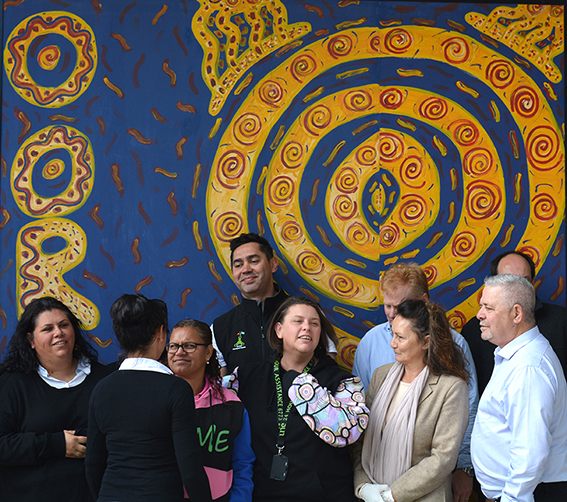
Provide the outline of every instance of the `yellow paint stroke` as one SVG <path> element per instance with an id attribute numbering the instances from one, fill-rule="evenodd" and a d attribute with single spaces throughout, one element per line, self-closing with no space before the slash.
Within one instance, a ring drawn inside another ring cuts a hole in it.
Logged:
<path id="1" fill-rule="evenodd" d="M 202 170 L 202 166 L 199 162 L 195 167 L 192 183 L 192 187 L 191 191 L 192 199 L 195 199 L 200 182 L 200 178 Z"/>
<path id="2" fill-rule="evenodd" d="M 428 249 L 434 246 L 439 240 L 443 235 L 443 232 L 437 231 L 433 234 L 433 235 L 426 247 Z"/>
<path id="3" fill-rule="evenodd" d="M 465 279 L 458 282 L 457 287 L 457 291 L 460 292 L 467 287 L 475 284 L 477 280 L 473 277 L 474 278 Z"/>
<path id="4" fill-rule="evenodd" d="M 233 94 L 237 95 L 241 94 L 243 90 L 244 90 L 250 85 L 253 80 L 254 76 L 251 72 L 238 86 L 235 90 Z"/>
<path id="5" fill-rule="evenodd" d="M 456 22 L 449 19 L 446 21 L 449 26 L 454 29 L 461 32 L 462 34 L 465 30 L 466 32 L 466 27 L 463 25 L 457 22 Z"/>
<path id="6" fill-rule="evenodd" d="M 240 300 L 238 296 L 238 295 L 233 293 L 230 297 L 231 301 L 234 306 L 238 306 L 240 304 Z"/>
<path id="7" fill-rule="evenodd" d="M 135 128 L 130 127 L 125 131 L 132 136 L 140 143 L 144 145 L 150 145 L 153 141 L 153 140 L 146 138 L 140 131 Z"/>
<path id="8" fill-rule="evenodd" d="M 556 93 L 554 92 L 553 87 L 547 82 L 543 82 L 543 86 L 547 95 L 548 99 L 555 101 L 557 101 L 558 97 Z"/>
<path id="9" fill-rule="evenodd" d="M 368 21 L 366 17 L 361 18 L 357 20 L 347 21 L 335 25 L 336 30 L 341 30 L 361 25 Z"/>
<path id="10" fill-rule="evenodd" d="M 417 127 L 411 120 L 407 119 L 398 118 L 396 121 L 398 125 L 403 128 L 410 130 L 414 133 L 417 129 Z"/>
<path id="11" fill-rule="evenodd" d="M 260 176 L 257 183 L 257 187 L 256 191 L 257 195 L 262 195 L 264 182 L 267 175 L 268 170 L 268 166 L 266 164 L 263 168 Z"/>
<path id="12" fill-rule="evenodd" d="M 315 302 L 320 302 L 320 298 L 311 291 L 303 286 L 300 286 L 300 290 L 304 295 L 308 297 Z"/>
<path id="13" fill-rule="evenodd" d="M 203 242 L 200 233 L 199 227 L 199 223 L 198 221 L 194 221 L 192 225 L 192 230 L 193 236 L 196 246 L 199 251 L 203 251 Z"/>
<path id="14" fill-rule="evenodd" d="M 327 159 L 323 164 L 323 166 L 327 167 L 332 163 L 336 156 L 344 146 L 346 143 L 345 139 L 336 145 Z"/>
<path id="15" fill-rule="evenodd" d="M 124 99 L 125 95 L 121 88 L 111 83 L 107 76 L 106 75 L 103 77 L 103 81 L 107 87 L 113 91 L 121 100 Z"/>
<path id="16" fill-rule="evenodd" d="M 356 128 L 352 131 L 353 136 L 356 135 L 370 127 L 374 126 L 374 125 L 378 124 L 378 121 L 377 120 L 374 120 L 367 122 Z"/>
<path id="17" fill-rule="evenodd" d="M 217 118 L 214 125 L 211 129 L 209 133 L 208 138 L 210 140 L 212 140 L 219 130 L 222 123 L 222 118 Z"/>
<path id="18" fill-rule="evenodd" d="M 362 74 L 369 72 L 369 68 L 365 67 L 366 68 L 362 68 L 348 71 L 340 73 L 336 75 L 336 79 L 342 80 L 350 77 Z"/>
<path id="19" fill-rule="evenodd" d="M 397 262 L 399 257 L 395 256 L 384 260 L 384 265 L 387 266 L 388 266 Z"/>
<path id="20" fill-rule="evenodd" d="M 509 141 L 512 148 L 514 158 L 519 159 L 520 157 L 519 146 L 518 141 L 515 130 L 511 130 L 509 134 Z"/>
<path id="21" fill-rule="evenodd" d="M 97 346 L 101 348 L 106 348 L 112 344 L 113 342 L 111 338 L 107 339 L 103 341 L 98 337 L 94 335 L 90 334 L 88 336 L 90 340 L 94 341 Z"/>
<path id="22" fill-rule="evenodd" d="M 514 188 L 513 199 L 515 203 L 519 203 L 521 199 L 523 192 L 523 188 L 522 183 L 523 177 L 522 173 L 517 173 L 514 177 Z"/>
<path id="23" fill-rule="evenodd" d="M 362 269 L 366 269 L 367 266 L 366 263 L 365 263 L 361 261 L 349 258 L 345 260 L 345 263 Z"/>
<path id="24" fill-rule="evenodd" d="M 62 122 L 71 123 L 75 124 L 79 119 L 75 117 L 69 117 L 64 115 L 58 114 L 48 116 L 49 121 L 57 122 Z"/>
<path id="25" fill-rule="evenodd" d="M 553 293 L 550 298 L 553 302 L 554 301 L 562 295 L 564 291 L 565 287 L 565 281 L 563 276 L 559 276 L 558 279 L 558 286 L 554 293 Z"/>
<path id="26" fill-rule="evenodd" d="M 276 149 L 280 141 L 284 134 L 285 130 L 285 126 L 281 125 L 270 147 L 272 151 Z"/>
<path id="27" fill-rule="evenodd" d="M 354 313 L 344 308 L 338 306 L 334 306 L 332 310 L 342 315 L 350 318 L 354 318 Z"/>
<path id="28" fill-rule="evenodd" d="M 419 249 L 414 249 L 416 250 L 406 252 L 401 255 L 403 259 L 408 259 L 413 258 L 418 255 L 420 251 Z"/>
<path id="29" fill-rule="evenodd" d="M 119 42 L 123 51 L 126 52 L 132 51 L 132 49 L 127 43 L 122 35 L 115 33 L 111 33 L 109 37 L 113 38 Z"/>
<path id="30" fill-rule="evenodd" d="M 512 233 L 515 227 L 514 224 L 509 224 L 505 229 L 503 238 L 501 240 L 499 244 L 501 248 L 505 248 L 509 244 L 511 239 Z"/>
<path id="31" fill-rule="evenodd" d="M 433 145 L 438 149 L 442 156 L 446 156 L 448 151 L 447 147 L 446 146 L 442 140 L 436 135 L 434 135 L 432 142 Z"/>
<path id="32" fill-rule="evenodd" d="M 177 101 L 176 106 L 180 111 L 184 111 L 188 112 L 193 113 L 193 114 L 197 112 L 196 108 L 193 105 L 189 104 L 185 104 L 180 101 Z"/>
<path id="33" fill-rule="evenodd" d="M 399 68 L 398 70 L 397 68 L 397 73 L 402 77 L 406 78 L 411 77 L 423 77 L 424 75 L 422 71 L 418 69 L 409 69 Z"/>
<path id="34" fill-rule="evenodd" d="M 488 106 L 491 114 L 493 118 L 497 123 L 500 122 L 500 112 L 498 107 L 494 100 L 491 100 L 491 101 Z"/>
<path id="35" fill-rule="evenodd" d="M 332 244 L 326 233 L 324 229 L 317 224 L 316 223 L 316 228 L 322 239 L 326 246 L 327 245 L 330 249 L 332 246 Z"/>
<path id="36" fill-rule="evenodd" d="M 162 64 L 162 70 L 170 79 L 170 87 L 174 88 L 175 86 L 176 88 L 176 75 L 174 71 L 170 68 L 169 67 L 169 59 L 165 59 L 163 63 Z"/>
<path id="37" fill-rule="evenodd" d="M 154 17 L 151 24 L 154 25 L 156 25 L 160 18 L 165 14 L 168 9 L 167 3 L 166 5 L 165 3 L 160 10 Z"/>
<path id="38" fill-rule="evenodd" d="M 380 25 L 384 27 L 388 27 L 392 26 L 401 25 L 403 21 L 401 20 L 403 19 L 395 18 L 390 18 L 392 19 L 384 20 L 380 21 Z"/>
<path id="39" fill-rule="evenodd" d="M 565 235 L 561 234 L 558 239 L 557 239 L 552 251 L 552 256 L 557 257 L 563 248 L 564 236 Z"/>
<path id="40" fill-rule="evenodd" d="M 178 175 L 177 173 L 173 173 L 168 171 L 164 169 L 159 166 L 157 166 L 154 168 L 154 172 L 161 174 L 169 178 L 173 179 L 177 179 Z"/>
<path id="41" fill-rule="evenodd" d="M 470 95 L 475 98 L 478 98 L 480 95 L 480 93 L 474 89 L 466 85 L 461 81 L 457 81 L 455 85 L 459 91 L 466 93 Z"/>
<path id="42" fill-rule="evenodd" d="M 302 102 L 305 104 L 315 98 L 322 94 L 324 92 L 325 88 L 324 86 L 320 86 L 315 89 L 307 94 L 303 99 Z"/>
<path id="43" fill-rule="evenodd" d="M 176 143 L 175 148 L 177 155 L 178 160 L 181 160 L 183 157 L 183 148 L 185 144 L 186 144 L 188 140 L 188 136 L 184 136 Z"/>
<path id="44" fill-rule="evenodd" d="M 260 209 L 258 209 L 256 219 L 258 230 L 259 235 L 263 235 L 265 231 L 263 223 L 263 211 Z"/>
<path id="45" fill-rule="evenodd" d="M 451 186 L 451 190 L 453 191 L 457 188 L 459 179 L 457 170 L 454 168 L 453 167 L 450 171 Z"/>
<path id="46" fill-rule="evenodd" d="M 207 263 L 209 269 L 211 273 L 219 283 L 222 283 L 223 281 L 222 277 L 218 271 L 216 270 L 216 266 L 213 260 L 209 260 Z"/>
<path id="47" fill-rule="evenodd" d="M 309 203 L 311 207 L 314 207 L 315 205 L 318 194 L 318 190 L 320 182 L 320 178 L 317 178 L 314 182 L 312 186 L 311 194 L 311 198 Z"/>
<path id="48" fill-rule="evenodd" d="M 456 215 L 456 207 L 454 201 L 451 201 L 449 205 L 449 216 L 447 222 L 449 224 L 453 222 Z"/>
<path id="49" fill-rule="evenodd" d="M 284 55 L 291 50 L 296 48 L 302 45 L 304 41 L 300 40 L 297 40 L 285 45 L 277 51 L 275 55 L 279 58 L 280 57 Z"/>

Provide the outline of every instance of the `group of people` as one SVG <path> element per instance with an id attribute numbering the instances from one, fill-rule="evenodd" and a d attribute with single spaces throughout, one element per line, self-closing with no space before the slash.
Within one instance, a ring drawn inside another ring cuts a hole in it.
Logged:
<path id="1" fill-rule="evenodd" d="M 0 501 L 177 501 L 344 502 L 468 501 L 476 483 L 479 499 L 526 502 L 563 501 L 567 492 L 567 386 L 565 382 L 565 332 L 546 333 L 547 327 L 567 327 L 565 309 L 538 302 L 532 284 L 536 269 L 528 256 L 515 252 L 500 255 L 482 293 L 477 323 L 472 319 L 459 334 L 451 329 L 443 308 L 430 300 L 426 276 L 417 264 L 395 264 L 382 275 L 380 284 L 387 321 L 367 332 L 357 348 L 352 374 L 339 367 L 334 359 L 339 339 L 320 306 L 309 298 L 290 297 L 272 280 L 279 264 L 268 241 L 256 234 L 243 234 L 231 242 L 232 278 L 243 296 L 240 304 L 208 325 L 192 318 L 178 322 L 169 334 L 166 304 L 137 294 L 124 294 L 113 303 L 110 314 L 124 356 L 118 364 L 102 366 L 71 310 L 55 298 L 43 297 L 30 303 L 20 318 L 0 371 Z M 542 319 L 542 309 L 554 314 L 548 326 Z M 528 276 L 520 266 L 527 262 Z"/>

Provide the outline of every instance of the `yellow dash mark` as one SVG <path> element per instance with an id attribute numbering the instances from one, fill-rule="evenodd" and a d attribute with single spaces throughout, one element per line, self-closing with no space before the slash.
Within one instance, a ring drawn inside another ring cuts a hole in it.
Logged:
<path id="1" fill-rule="evenodd" d="M 384 174 L 382 174 L 381 177 L 382 182 L 389 187 L 393 186 L 389 178 Z"/>
<path id="2" fill-rule="evenodd" d="M 391 204 L 393 203 L 396 195 L 397 195 L 397 191 L 392 191 L 394 192 L 391 192 L 388 199 L 388 203 Z"/>
<path id="3" fill-rule="evenodd" d="M 369 204 L 368 207 L 369 212 L 373 215 L 377 214 L 376 213 L 373 206 L 371 205 L 373 204 Z"/>
<path id="4" fill-rule="evenodd" d="M 254 77 L 252 73 L 251 73 L 247 75 L 247 76 L 238 86 L 234 92 L 235 95 L 239 95 L 242 91 L 248 87 L 253 80 Z"/>
<path id="5" fill-rule="evenodd" d="M 519 146 L 515 130 L 511 130 L 509 134 L 509 141 L 513 151 L 514 158 L 519 159 L 520 157 Z"/>
<path id="6" fill-rule="evenodd" d="M 289 270 L 285 262 L 278 256 L 276 256 L 276 257 L 278 261 L 279 267 L 286 276 L 289 272 Z"/>
<path id="7" fill-rule="evenodd" d="M 537 279 L 536 281 L 532 283 L 533 287 L 537 294 L 537 292 L 540 287 L 542 283 L 542 279 Z"/>
<path id="8" fill-rule="evenodd" d="M 230 298 L 234 306 L 238 306 L 240 303 L 240 301 L 238 295 L 233 293 Z"/>
<path id="9" fill-rule="evenodd" d="M 188 136 L 184 136 L 176 143 L 175 147 L 178 158 L 180 161 L 183 157 L 183 147 L 188 140 Z"/>
<path id="10" fill-rule="evenodd" d="M 208 136 L 208 140 L 212 140 L 219 130 L 222 123 L 222 118 L 217 118 L 217 119 L 214 126 L 212 127 Z"/>
<path id="11" fill-rule="evenodd" d="M 338 5 L 338 7 L 342 8 L 352 4 L 359 5 L 359 0 L 340 0 L 337 5 Z"/>
<path id="12" fill-rule="evenodd" d="M 263 223 L 263 211 L 260 209 L 258 209 L 256 218 L 259 235 L 263 235 L 265 231 Z"/>
<path id="13" fill-rule="evenodd" d="M 320 182 L 320 178 L 317 178 L 314 182 L 312 186 L 311 197 L 309 205 L 314 208 L 318 194 L 318 190 Z"/>
<path id="14" fill-rule="evenodd" d="M 403 259 L 406 259 L 413 258 L 418 255 L 420 251 L 419 249 L 415 249 L 415 250 L 404 253 L 401 255 Z"/>
<path id="15" fill-rule="evenodd" d="M 154 168 L 154 172 L 161 174 L 169 178 L 176 179 L 178 176 L 178 174 L 169 172 L 159 166 L 157 166 Z"/>
<path id="16" fill-rule="evenodd" d="M 168 9 L 168 5 L 164 4 L 160 11 L 156 14 L 152 21 L 152 25 L 156 25 L 159 19 L 165 14 Z"/>
<path id="17" fill-rule="evenodd" d="M 345 316 L 350 318 L 354 318 L 354 313 L 344 308 L 338 306 L 334 306 L 333 308 L 333 312 L 334 311 Z"/>
<path id="18" fill-rule="evenodd" d="M 198 250 L 201 251 L 203 250 L 203 244 L 199 228 L 199 223 L 198 221 L 194 221 L 192 225 L 192 230 L 194 239 Z"/>
<path id="19" fill-rule="evenodd" d="M 524 59 L 516 55 L 515 57 L 514 55 L 514 61 L 525 68 L 525 69 L 529 70 L 531 69 L 531 65 Z"/>
<path id="20" fill-rule="evenodd" d="M 446 156 L 448 151 L 447 147 L 439 137 L 435 135 L 432 141 L 435 147 L 438 149 L 442 156 Z"/>
<path id="21" fill-rule="evenodd" d="M 457 188 L 458 184 L 458 173 L 456 169 L 454 168 L 453 167 L 450 171 L 451 187 L 452 191 L 453 191 Z"/>
<path id="22" fill-rule="evenodd" d="M 426 247 L 428 249 L 434 246 L 439 240 L 443 235 L 443 232 L 438 231 L 433 234 L 433 235 Z"/>
<path id="23" fill-rule="evenodd" d="M 126 132 L 131 135 L 140 143 L 144 145 L 149 145 L 154 141 L 152 140 L 144 137 L 140 131 L 134 128 L 127 128 Z"/>
<path id="24" fill-rule="evenodd" d="M 109 37 L 113 38 L 118 41 L 121 46 L 121 47 L 124 52 L 128 52 L 132 50 L 132 48 L 128 45 L 123 36 L 120 35 L 116 33 L 111 33 Z"/>
<path id="25" fill-rule="evenodd" d="M 477 98 L 480 96 L 480 93 L 474 89 L 466 85 L 461 81 L 457 81 L 455 85 L 456 85 L 457 89 L 472 96 L 472 97 Z"/>
<path id="26" fill-rule="evenodd" d="M 514 191 L 513 198 L 515 203 L 519 203 L 521 199 L 523 193 L 523 189 L 522 182 L 523 177 L 522 173 L 517 173 L 514 178 Z"/>
<path id="27" fill-rule="evenodd" d="M 202 171 L 202 167 L 200 163 L 198 163 L 195 167 L 195 169 L 193 177 L 191 194 L 193 199 L 195 199 L 197 192 L 197 190 L 199 186 L 201 173 Z"/>
<path id="28" fill-rule="evenodd" d="M 548 82 L 544 82 L 543 85 L 544 88 L 549 99 L 556 101 L 558 100 L 558 96 L 557 95 L 554 91 L 552 87 Z"/>
<path id="29" fill-rule="evenodd" d="M 332 247 L 332 244 L 325 231 L 323 228 L 316 224 L 316 228 L 322 239 L 325 244 L 330 248 Z"/>
<path id="30" fill-rule="evenodd" d="M 219 283 L 222 283 L 223 281 L 221 276 L 217 270 L 216 271 L 216 266 L 213 260 L 211 260 L 207 262 L 209 269 L 211 273 Z"/>
<path id="31" fill-rule="evenodd" d="M 323 166 L 327 167 L 332 163 L 336 156 L 340 151 L 346 143 L 345 139 L 336 145 L 331 153 L 327 159 L 323 164 Z"/>
<path id="32" fill-rule="evenodd" d="M 561 236 L 557 239 L 553 249 L 551 254 L 555 257 L 557 257 L 563 248 L 564 236 L 562 233 Z"/>
<path id="33" fill-rule="evenodd" d="M 177 102 L 176 106 L 179 110 L 188 112 L 193 113 L 193 114 L 197 112 L 196 108 L 193 105 L 189 104 L 184 104 L 180 101 L 177 101 Z"/>
<path id="34" fill-rule="evenodd" d="M 278 50 L 275 55 L 279 58 L 280 57 L 285 54 L 291 50 L 296 48 L 302 45 L 304 41 L 300 40 L 296 40 L 292 42 L 287 44 Z"/>
<path id="35" fill-rule="evenodd" d="M 448 19 L 446 22 L 452 28 L 457 30 L 461 32 L 464 32 L 466 29 L 467 28 L 463 25 L 454 21 Z"/>
<path id="36" fill-rule="evenodd" d="M 165 59 L 162 65 L 162 70 L 170 79 L 170 87 L 173 87 L 172 88 L 176 87 L 176 75 L 174 71 L 170 68 L 169 67 L 169 59 Z"/>
<path id="37" fill-rule="evenodd" d="M 398 257 L 396 255 L 395 257 L 389 258 L 384 260 L 384 265 L 387 266 L 395 263 L 398 261 Z"/>
<path id="38" fill-rule="evenodd" d="M 562 295 L 565 288 L 565 282 L 564 277 L 560 276 L 558 278 L 558 286 L 554 293 L 550 297 L 552 301 L 556 300 L 558 298 Z"/>
<path id="39" fill-rule="evenodd" d="M 423 77 L 424 75 L 422 71 L 417 69 L 410 69 L 398 68 L 397 73 L 402 77 L 415 77 L 413 76 Z"/>
<path id="40" fill-rule="evenodd" d="M 514 224 L 509 224 L 506 228 L 504 232 L 504 235 L 499 244 L 501 248 L 505 248 L 509 243 L 511 239 L 512 233 L 515 227 Z"/>
<path id="41" fill-rule="evenodd" d="M 500 112 L 495 101 L 493 99 L 489 104 L 489 109 L 493 118 L 496 122 L 500 122 Z"/>
<path id="42" fill-rule="evenodd" d="M 366 320 L 361 320 L 361 322 L 366 328 L 371 329 L 376 326 L 375 324 L 370 321 Z"/>
<path id="43" fill-rule="evenodd" d="M 402 24 L 403 21 L 401 19 L 397 18 L 393 18 L 391 19 L 380 21 L 380 25 L 386 27 L 398 25 Z"/>
<path id="44" fill-rule="evenodd" d="M 415 124 L 411 121 L 409 120 L 405 120 L 401 118 L 396 119 L 396 123 L 402 127 L 412 131 L 413 132 L 415 132 L 417 128 Z"/>
<path id="45" fill-rule="evenodd" d="M 70 123 L 75 123 L 79 120 L 78 118 L 70 117 L 63 115 L 58 114 L 54 115 L 51 115 L 47 117 L 51 121 L 58 121 Z"/>
<path id="46" fill-rule="evenodd" d="M 361 19 L 350 21 L 345 21 L 334 26 L 338 30 L 346 29 L 351 27 L 358 26 L 368 21 L 366 17 L 359 18 Z"/>
<path id="47" fill-rule="evenodd" d="M 345 260 L 345 263 L 363 269 L 364 269 L 368 266 L 366 264 L 358 260 L 348 258 L 348 259 Z"/>
<path id="48" fill-rule="evenodd" d="M 314 90 L 307 94 L 302 101 L 303 101 L 304 104 L 317 97 L 323 93 L 325 89 L 325 87 L 323 86 L 319 86 Z"/>
<path id="49" fill-rule="evenodd" d="M 266 164 L 263 168 L 257 184 L 257 193 L 258 195 L 262 195 L 264 182 L 267 175 L 268 167 Z"/>
<path id="50" fill-rule="evenodd" d="M 312 300 L 318 303 L 320 302 L 320 298 L 313 293 L 313 292 L 302 286 L 299 287 L 299 288 L 301 292 Z"/>
<path id="51" fill-rule="evenodd" d="M 375 181 L 372 185 L 369 190 L 369 193 L 373 193 L 376 189 L 378 187 L 378 183 Z"/>
<path id="52" fill-rule="evenodd" d="M 285 126 L 281 125 L 270 147 L 270 148 L 273 152 L 277 147 L 280 141 L 284 134 L 285 130 Z"/>
<path id="53" fill-rule="evenodd" d="M 458 282 L 457 287 L 457 291 L 459 292 L 463 290 L 463 289 L 476 283 L 476 279 L 474 278 L 468 278 L 470 279 L 465 279 Z"/>
<path id="54" fill-rule="evenodd" d="M 449 205 L 449 216 L 447 221 L 449 224 L 453 222 L 456 214 L 456 210 L 454 201 L 451 201 Z"/>
<path id="55" fill-rule="evenodd" d="M 108 88 L 115 92 L 118 97 L 122 100 L 125 96 L 124 92 L 117 86 L 111 83 L 107 76 L 106 75 L 103 77 L 103 81 Z"/>
<path id="56" fill-rule="evenodd" d="M 111 338 L 104 341 L 102 341 L 99 337 L 89 334 L 89 339 L 93 340 L 96 344 L 98 346 L 102 348 L 105 348 L 109 346 L 113 343 Z"/>
<path id="57" fill-rule="evenodd" d="M 366 68 L 362 68 L 348 71 L 340 73 L 336 75 L 336 79 L 342 80 L 356 75 L 363 74 L 369 72 L 369 68 L 365 67 Z"/>
<path id="58" fill-rule="evenodd" d="M 356 135 L 370 127 L 374 126 L 374 125 L 378 124 L 378 121 L 377 120 L 373 120 L 363 124 L 352 131 L 353 136 Z"/>

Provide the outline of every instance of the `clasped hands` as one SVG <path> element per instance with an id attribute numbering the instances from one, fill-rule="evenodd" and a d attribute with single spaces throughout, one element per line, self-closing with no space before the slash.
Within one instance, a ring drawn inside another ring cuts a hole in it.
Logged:
<path id="1" fill-rule="evenodd" d="M 359 488 L 357 496 L 366 502 L 390 502 L 390 497 L 386 498 L 382 497 L 384 492 L 391 492 L 389 486 L 386 484 L 379 484 L 365 483 Z"/>
<path id="2" fill-rule="evenodd" d="M 75 436 L 75 430 L 64 430 L 65 443 L 66 447 L 66 457 L 82 459 L 85 458 L 87 437 L 85 436 Z"/>

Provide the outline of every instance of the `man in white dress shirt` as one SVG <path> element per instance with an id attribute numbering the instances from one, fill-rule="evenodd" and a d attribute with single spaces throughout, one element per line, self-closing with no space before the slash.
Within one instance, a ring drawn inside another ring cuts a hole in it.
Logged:
<path id="1" fill-rule="evenodd" d="M 496 345 L 494 368 L 491 378 L 481 398 L 472 435 L 471 452 L 476 475 L 487 498 L 504 502 L 565 502 L 567 494 L 567 386 L 561 365 L 548 340 L 539 332 L 534 317 L 535 295 L 533 287 L 524 277 L 508 274 L 486 278 L 477 316 L 480 321 L 482 338 Z"/>

